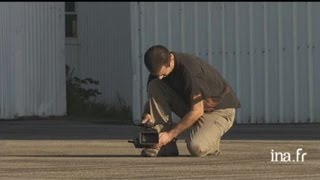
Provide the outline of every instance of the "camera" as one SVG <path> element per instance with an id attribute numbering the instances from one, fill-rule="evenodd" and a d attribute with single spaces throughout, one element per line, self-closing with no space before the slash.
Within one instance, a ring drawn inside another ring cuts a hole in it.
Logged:
<path id="1" fill-rule="evenodd" d="M 139 124 L 136 126 L 141 126 L 142 128 L 137 137 L 136 137 L 132 140 L 127 141 L 134 144 L 135 148 L 151 148 L 155 146 L 155 145 L 159 143 L 159 132 L 158 134 L 157 130 L 153 129 L 153 125 L 151 124 L 145 123 L 147 124 Z"/>

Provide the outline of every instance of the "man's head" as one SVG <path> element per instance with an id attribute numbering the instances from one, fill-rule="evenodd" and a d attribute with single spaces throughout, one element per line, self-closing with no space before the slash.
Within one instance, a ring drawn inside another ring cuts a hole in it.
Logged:
<path id="1" fill-rule="evenodd" d="M 156 76 L 160 79 L 169 75 L 169 73 L 171 73 L 174 67 L 174 57 L 169 51 L 167 48 L 161 45 L 156 45 L 151 47 L 146 51 L 146 52 L 144 56 L 144 62 L 146 67 L 152 75 Z"/>

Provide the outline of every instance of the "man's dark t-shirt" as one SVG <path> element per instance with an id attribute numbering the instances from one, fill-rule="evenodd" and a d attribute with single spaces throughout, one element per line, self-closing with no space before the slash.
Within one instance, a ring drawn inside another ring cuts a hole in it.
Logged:
<path id="1" fill-rule="evenodd" d="M 166 77 L 162 79 L 165 83 L 180 95 L 181 95 L 187 105 L 191 108 L 195 104 L 204 99 L 204 108 L 205 112 L 226 108 L 240 108 L 240 103 L 234 92 L 230 86 L 214 67 L 209 64 L 198 57 L 185 53 L 171 52 L 174 56 L 175 62 L 175 66 L 172 72 Z M 156 77 L 150 74 L 149 76 L 148 83 Z"/>

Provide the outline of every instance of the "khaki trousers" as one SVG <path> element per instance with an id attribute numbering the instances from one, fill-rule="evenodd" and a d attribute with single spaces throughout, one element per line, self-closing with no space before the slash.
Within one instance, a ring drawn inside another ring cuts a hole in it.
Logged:
<path id="1" fill-rule="evenodd" d="M 189 136 L 186 140 L 187 148 L 191 155 L 200 157 L 205 156 L 209 154 L 218 154 L 220 151 L 220 140 L 223 135 L 231 128 L 234 122 L 236 110 L 233 108 L 229 108 L 225 109 L 221 109 L 213 111 L 214 112 L 204 113 L 192 126 L 190 131 Z M 172 118 L 172 111 L 175 112 L 181 119 L 191 108 L 187 106 L 180 95 L 179 95 L 165 83 L 158 79 L 153 79 L 148 86 L 148 100 L 150 111 L 150 113 L 154 120 L 155 125 L 155 129 L 159 132 L 169 131 L 173 127 Z"/>

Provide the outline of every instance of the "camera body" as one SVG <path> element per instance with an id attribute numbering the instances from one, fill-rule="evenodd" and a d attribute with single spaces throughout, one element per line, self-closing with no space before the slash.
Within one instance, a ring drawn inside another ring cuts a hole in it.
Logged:
<path id="1" fill-rule="evenodd" d="M 142 128 L 137 137 L 136 137 L 132 140 L 127 141 L 134 144 L 135 148 L 151 148 L 155 145 L 159 143 L 159 134 L 156 130 L 152 128 L 154 126 L 150 124 L 140 124 L 137 126 L 141 126 Z"/>

